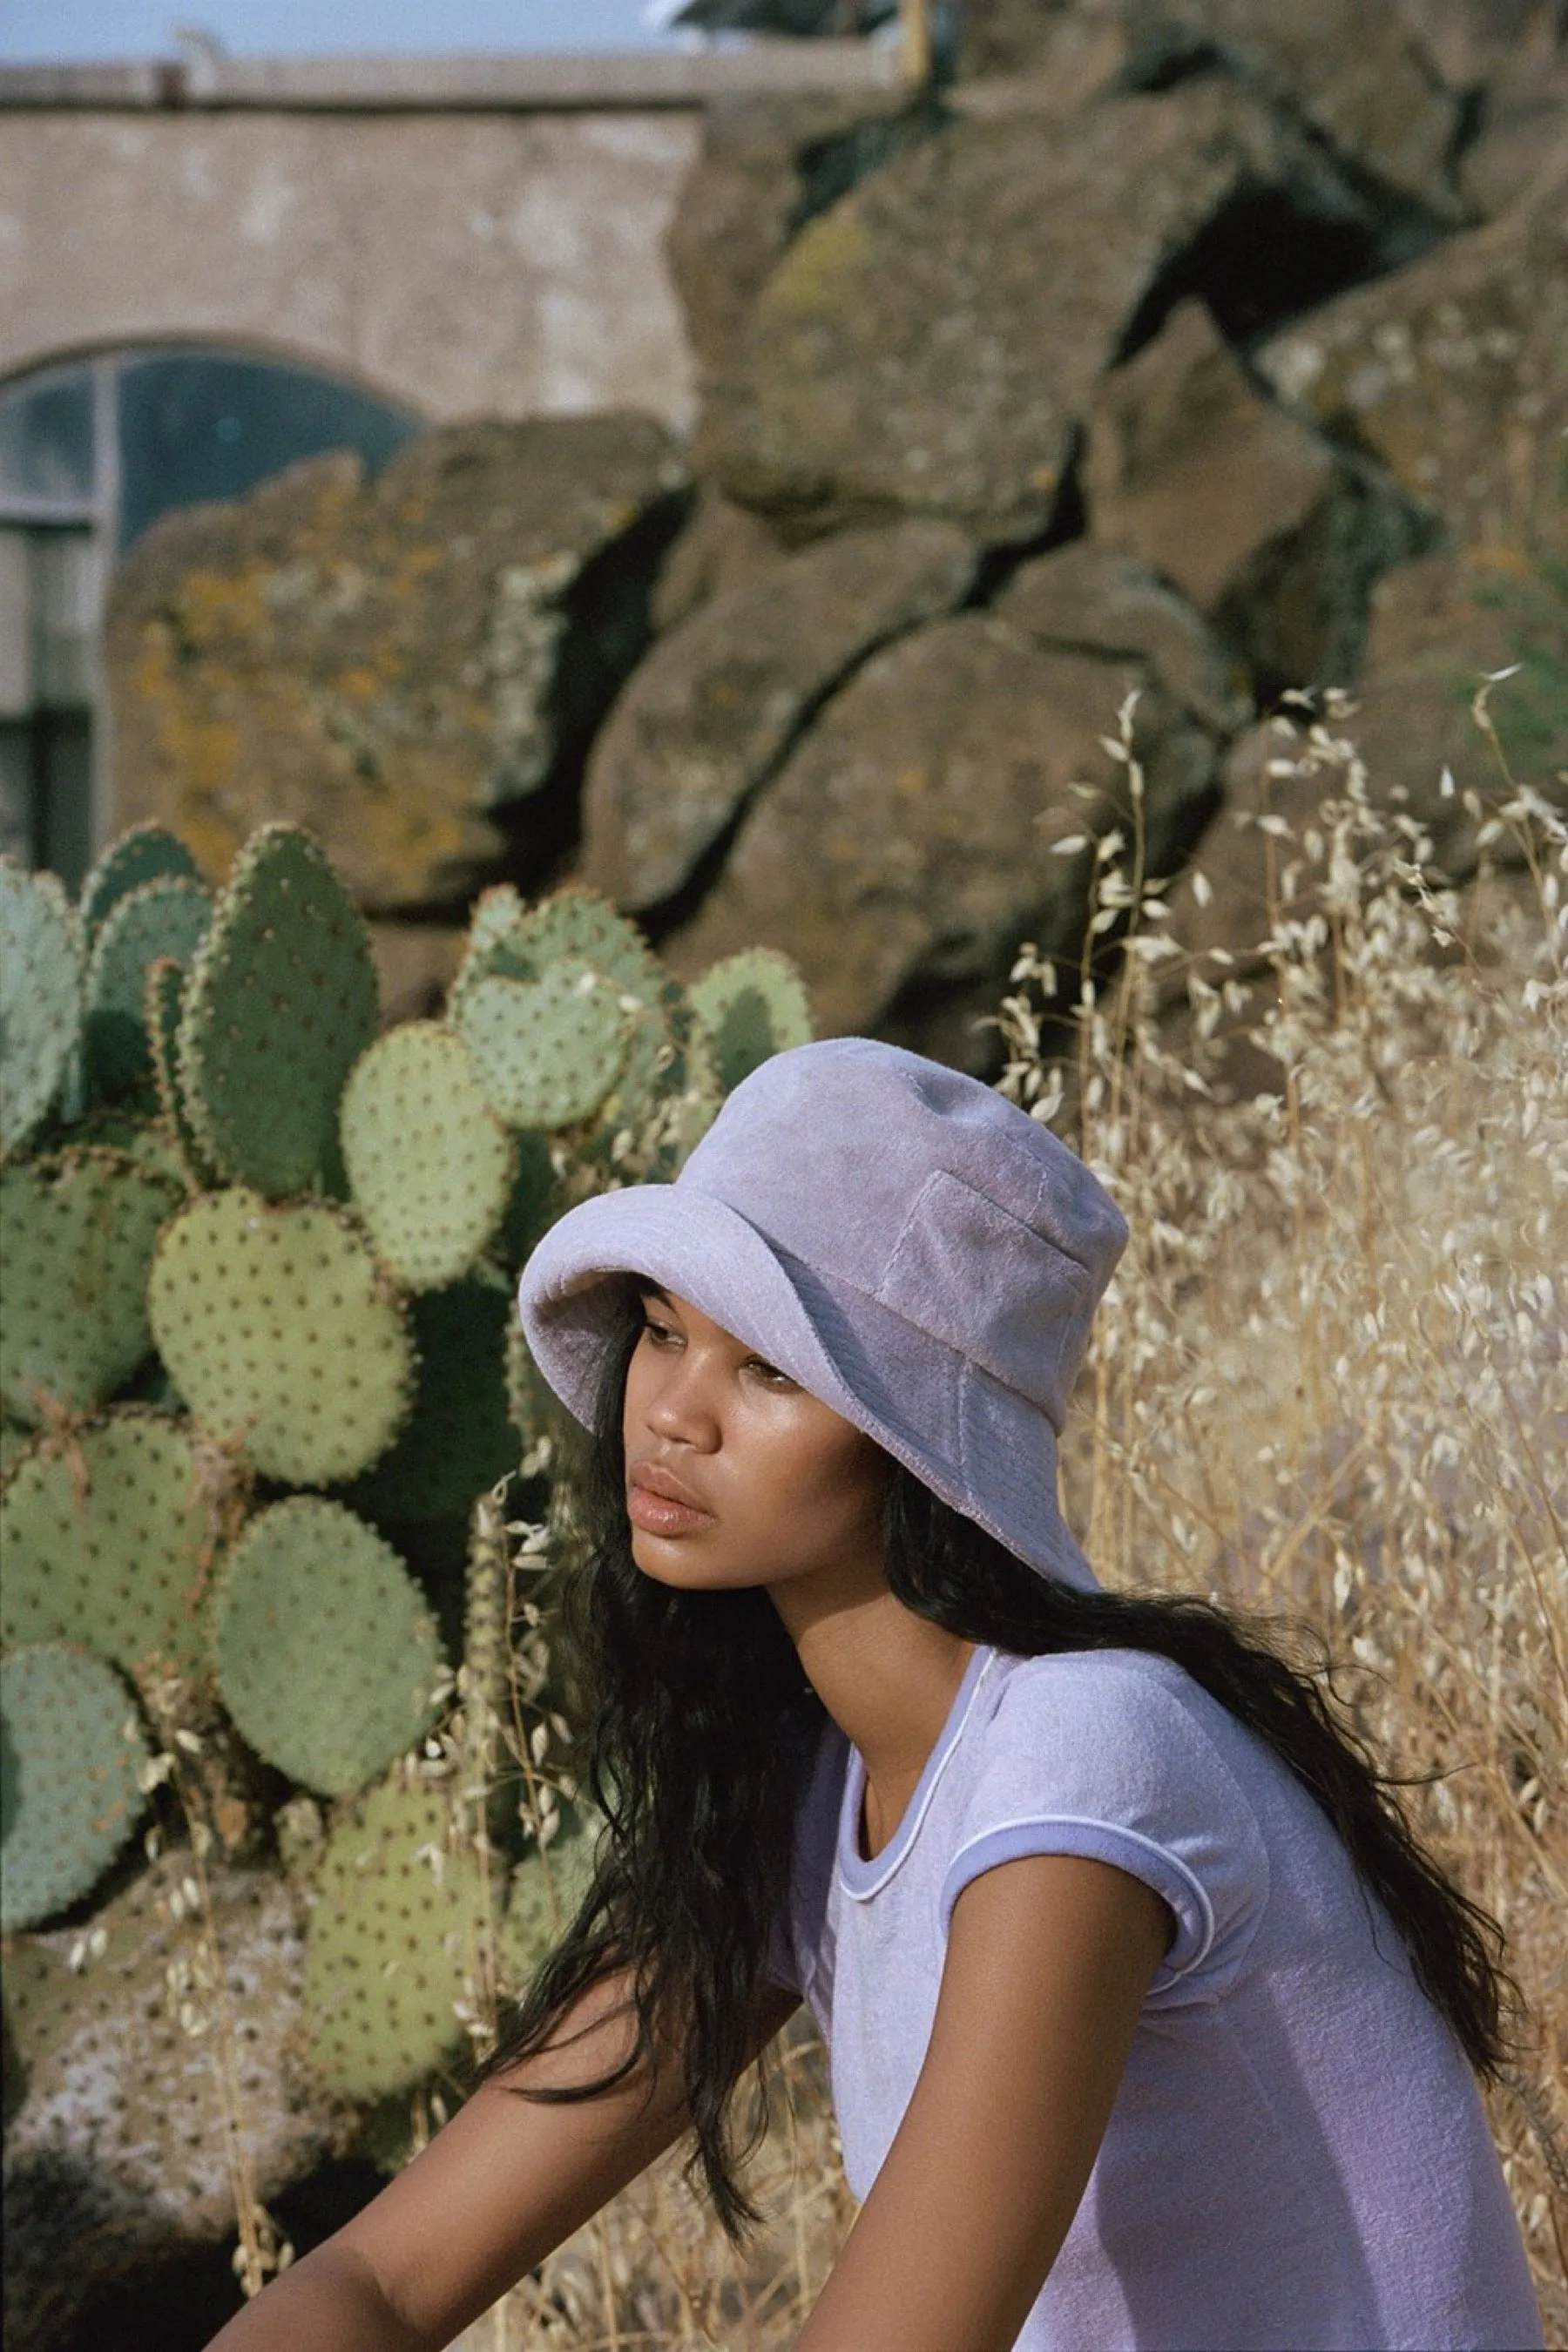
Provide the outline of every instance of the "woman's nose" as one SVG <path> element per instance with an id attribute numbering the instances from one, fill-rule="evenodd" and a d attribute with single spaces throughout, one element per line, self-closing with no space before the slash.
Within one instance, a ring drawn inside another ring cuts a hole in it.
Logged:
<path id="1" fill-rule="evenodd" d="M 711 1368 L 707 1370 L 685 1349 L 673 1362 L 666 1359 L 645 1407 L 645 1420 L 654 1433 L 700 1446 L 710 1446 L 717 1441 L 718 1419 L 713 1393 L 714 1382 Z"/>

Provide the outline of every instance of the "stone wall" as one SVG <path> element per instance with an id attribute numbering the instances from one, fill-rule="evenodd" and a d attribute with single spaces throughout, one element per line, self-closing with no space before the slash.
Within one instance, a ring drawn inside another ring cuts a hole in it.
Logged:
<path id="1" fill-rule="evenodd" d="M 59 111 L 7 111 L 0 142 L 0 376 L 71 352 L 126 344 L 189 340 L 256 349 L 336 373 L 434 421 L 481 414 L 505 417 L 637 405 L 680 427 L 692 417 L 692 369 L 679 306 L 662 257 L 661 237 L 700 136 L 695 112 L 427 113 Z"/>

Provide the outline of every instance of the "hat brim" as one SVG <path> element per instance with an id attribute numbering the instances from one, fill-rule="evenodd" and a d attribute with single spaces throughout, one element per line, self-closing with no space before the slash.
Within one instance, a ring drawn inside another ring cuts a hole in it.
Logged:
<path id="1" fill-rule="evenodd" d="M 884 1448 L 935 1493 L 1039 1570 L 1079 1590 L 1099 1591 L 1099 1581 L 1059 1513 L 1056 1434 L 1046 1417 L 969 1360 L 952 1359 L 945 1450 L 934 1453 L 928 1435 L 910 1423 L 884 1367 L 928 1356 L 933 1343 L 892 1309 L 858 1292 L 852 1325 L 810 1268 L 770 1242 L 731 1206 L 693 1183 L 632 1185 L 588 1199 L 560 1218 L 533 1249 L 519 1284 L 519 1307 L 528 1347 L 549 1385 L 580 1423 L 591 1428 L 605 1350 L 624 1324 L 624 1276 L 638 1274 L 689 1300 Z"/>

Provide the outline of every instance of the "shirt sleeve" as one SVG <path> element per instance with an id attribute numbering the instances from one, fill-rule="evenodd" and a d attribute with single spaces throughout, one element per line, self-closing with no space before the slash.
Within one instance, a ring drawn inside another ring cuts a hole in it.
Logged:
<path id="1" fill-rule="evenodd" d="M 1239 1969 L 1268 1898 L 1270 1864 L 1257 1814 L 1201 1710 L 1185 1698 L 1181 1672 L 1126 1653 L 1099 1652 L 1031 1660 L 1010 1675 L 984 1735 L 982 1759 L 962 1818 L 958 1844 L 941 1892 L 943 1935 L 961 1891 L 986 1870 L 1024 1855 L 1063 1853 L 1101 1860 L 1150 1885 L 1174 1914 L 1176 1935 L 1152 1984 L 1149 2000 L 1165 2006 L 1217 1997 Z"/>

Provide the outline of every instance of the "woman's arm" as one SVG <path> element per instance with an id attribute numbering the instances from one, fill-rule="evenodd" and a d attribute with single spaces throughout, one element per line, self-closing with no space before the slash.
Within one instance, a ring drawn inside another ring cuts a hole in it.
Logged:
<path id="1" fill-rule="evenodd" d="M 688 2122 L 674 2052 L 661 2052 L 652 2074 L 642 2065 L 613 2093 L 577 2104 L 542 2105 L 516 2095 L 508 2083 L 560 2085 L 602 2074 L 629 2053 L 635 2036 L 626 1979 L 616 1976 L 584 1996 L 549 2048 L 482 2085 L 423 2152 L 342 2230 L 279 2277 L 214 2339 L 209 2352 L 437 2352 L 680 2136 Z M 794 1995 L 769 1993 L 759 2011 L 753 2051 L 760 2052 L 797 2005 Z"/>
<path id="2" fill-rule="evenodd" d="M 1039 2292 L 1078 2208 L 1110 2116 L 1144 1996 L 1174 1929 L 1171 1911 L 1145 1885 L 1107 1864 L 1073 1855 L 1036 1855 L 1001 1864 L 970 1883 L 955 1903 L 931 2039 L 909 2110 L 797 2347 L 805 2352 L 1007 2352 Z"/>

